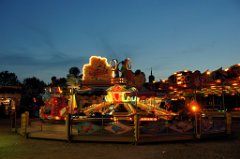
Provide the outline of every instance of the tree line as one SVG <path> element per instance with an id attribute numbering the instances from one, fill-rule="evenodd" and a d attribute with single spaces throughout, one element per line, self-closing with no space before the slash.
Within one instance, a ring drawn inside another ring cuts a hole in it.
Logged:
<path id="1" fill-rule="evenodd" d="M 34 77 L 25 78 L 22 82 L 20 82 L 16 74 L 12 72 L 7 71 L 4 71 L 0 72 L 0 86 L 17 86 L 21 87 L 21 94 L 20 109 L 20 113 L 25 111 L 29 111 L 30 115 L 34 115 L 36 109 L 40 109 L 38 108 L 44 104 L 42 100 L 42 95 L 44 92 L 46 87 L 59 87 L 57 86 L 63 87 L 67 87 L 67 78 L 63 77 L 58 78 L 55 76 L 51 77 L 51 83 L 47 84 L 44 81 Z M 69 70 L 69 74 L 76 77 L 79 76 L 80 78 L 80 71 L 78 67 L 71 67 Z"/>

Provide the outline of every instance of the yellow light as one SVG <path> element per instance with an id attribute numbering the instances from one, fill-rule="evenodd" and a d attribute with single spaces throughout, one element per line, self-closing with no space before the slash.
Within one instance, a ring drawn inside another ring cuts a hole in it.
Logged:
<path id="1" fill-rule="evenodd" d="M 55 116 L 54 118 L 55 120 L 59 120 L 62 119 L 58 116 Z"/>
<path id="2" fill-rule="evenodd" d="M 62 91 L 60 87 L 58 85 L 58 90 L 61 95 L 62 93 Z"/>
<path id="3" fill-rule="evenodd" d="M 178 81 L 177 84 L 180 85 L 183 83 L 180 81 Z"/>
<path id="4" fill-rule="evenodd" d="M 211 86 L 212 91 L 213 90 L 215 90 L 218 89 L 214 86 Z"/>
<path id="5" fill-rule="evenodd" d="M 197 108 L 194 104 L 192 107 L 192 111 L 195 112 L 197 111 Z"/>
<path id="6" fill-rule="evenodd" d="M 157 118 L 152 118 L 143 117 L 139 119 L 141 120 L 139 121 L 157 121 Z"/>
<path id="7" fill-rule="evenodd" d="M 113 117 L 114 123 L 117 123 L 118 122 L 118 118 L 117 117 Z"/>
<path id="8" fill-rule="evenodd" d="M 224 70 L 226 72 L 230 69 L 228 68 Z"/>
<path id="9" fill-rule="evenodd" d="M 207 71 L 207 75 L 210 75 L 212 73 L 209 71 Z"/>
<path id="10" fill-rule="evenodd" d="M 194 100 L 190 102 L 190 108 L 192 112 L 197 112 L 199 110 L 199 106 L 197 102 Z"/>

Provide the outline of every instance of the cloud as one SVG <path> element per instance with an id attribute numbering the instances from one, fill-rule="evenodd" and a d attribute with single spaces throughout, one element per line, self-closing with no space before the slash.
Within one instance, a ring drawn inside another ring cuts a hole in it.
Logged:
<path id="1" fill-rule="evenodd" d="M 12 66 L 19 67 L 17 66 L 30 67 L 39 67 L 43 68 L 50 67 L 67 66 L 72 65 L 81 65 L 87 62 L 88 61 L 88 57 L 79 56 L 79 57 L 74 56 L 70 56 L 62 53 L 63 54 L 54 54 L 50 53 L 50 56 L 42 55 L 46 57 L 43 59 L 41 59 L 41 55 L 40 54 L 39 57 L 34 56 L 36 55 L 32 55 L 21 53 L 17 53 L 7 54 L 1 53 L 0 58 L 0 65 Z"/>
<path id="2" fill-rule="evenodd" d="M 83 64 L 88 63 L 89 59 L 89 57 L 79 56 L 71 56 L 64 54 L 59 55 L 55 54 L 49 54 L 52 55 L 44 58 L 46 59 L 40 59 L 40 58 L 33 55 L 15 53 L 9 54 L 4 54 L 0 53 L 0 66 L 1 70 L 0 71 L 6 71 L 4 70 L 10 71 L 16 73 L 16 74 L 20 80 L 22 80 L 28 77 L 32 77 L 34 76 L 46 82 L 49 82 L 52 76 L 62 77 L 66 77 L 67 74 L 69 69 L 74 66 L 79 67 L 80 71 L 82 68 Z"/>
<path id="3" fill-rule="evenodd" d="M 38 63 L 38 61 L 32 57 L 28 56 L 24 54 L 9 54 L 9 53 L 7 54 L 1 53 L 0 57 L 0 61 L 1 65 L 7 65 L 14 66 L 12 65 L 19 66 L 26 66 L 37 65 Z"/>
<path id="4" fill-rule="evenodd" d="M 105 56 L 106 57 L 110 60 L 113 59 L 118 59 L 118 61 L 124 60 L 126 58 L 134 58 L 135 54 L 137 51 L 137 47 L 131 43 L 127 43 L 124 41 L 119 41 L 119 36 L 115 33 L 113 28 L 110 30 L 93 30 L 90 28 L 88 28 L 84 30 L 84 32 L 89 40 L 92 46 L 95 46 L 96 50 L 101 53 L 101 56 Z"/>

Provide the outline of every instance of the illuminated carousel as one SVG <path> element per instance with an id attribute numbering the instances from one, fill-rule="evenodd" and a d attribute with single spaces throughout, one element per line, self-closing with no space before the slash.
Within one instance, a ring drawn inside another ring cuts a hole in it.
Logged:
<path id="1" fill-rule="evenodd" d="M 164 139 L 162 136 L 167 136 L 172 135 L 183 136 L 189 139 L 206 134 L 213 133 L 225 132 L 226 128 L 224 114 L 220 114 L 223 118 L 216 117 L 214 113 L 210 114 L 204 111 L 202 101 L 206 101 L 205 97 L 213 94 L 239 94 L 239 65 L 233 66 L 225 70 L 217 70 L 210 73 L 208 71 L 201 74 L 198 70 L 194 72 L 186 70 L 178 72 L 168 78 L 168 80 L 160 82 L 155 92 L 142 87 L 145 82 L 145 75 L 140 71 L 133 72 L 131 69 L 131 63 L 130 59 L 126 59 L 120 62 L 114 59 L 108 63 L 107 59 L 97 56 L 91 56 L 88 64 L 83 65 L 83 75 L 81 80 L 77 80 L 72 77 L 68 79 L 68 88 L 66 93 L 59 88 L 56 88 L 44 95 L 45 106 L 41 107 L 40 118 L 47 120 L 70 120 L 71 138 L 77 140 L 106 141 L 114 141 L 118 140 L 125 141 L 151 141 L 150 137 L 160 141 Z M 199 98 L 199 94 L 204 94 L 203 98 Z"/>

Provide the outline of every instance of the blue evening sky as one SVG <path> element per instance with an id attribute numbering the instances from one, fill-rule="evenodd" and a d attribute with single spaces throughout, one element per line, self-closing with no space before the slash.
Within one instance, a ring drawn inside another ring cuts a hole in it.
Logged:
<path id="1" fill-rule="evenodd" d="M 213 71 L 221 67 L 226 68 L 240 62 L 240 0 L 0 0 L 0 71 L 7 70 L 16 74 L 21 81 L 25 78 L 34 76 L 46 82 L 50 82 L 52 76 L 61 77 L 66 77 L 70 67 L 75 66 L 82 68 L 83 64 L 88 63 L 90 55 L 97 55 L 105 57 L 109 60 L 117 58 L 120 61 L 128 57 L 132 60 L 132 70 L 141 69 L 148 76 L 152 67 L 156 80 L 163 79 L 167 79 L 172 73 L 186 69 L 194 71 L 199 70 L 203 72 L 208 69 Z"/>

